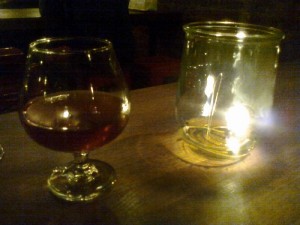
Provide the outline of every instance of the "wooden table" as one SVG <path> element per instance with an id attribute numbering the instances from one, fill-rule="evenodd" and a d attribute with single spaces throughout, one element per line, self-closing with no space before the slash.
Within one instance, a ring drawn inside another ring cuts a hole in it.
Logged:
<path id="1" fill-rule="evenodd" d="M 223 168 L 204 168 L 186 163 L 172 154 L 176 145 L 171 138 L 178 128 L 174 118 L 174 106 L 176 85 L 172 84 L 131 91 L 132 113 L 128 126 L 118 138 L 104 147 L 91 153 L 92 158 L 101 159 L 113 165 L 118 175 L 118 181 L 112 191 L 94 202 L 85 204 L 70 204 L 58 200 L 47 191 L 46 180 L 52 168 L 71 160 L 72 155 L 48 150 L 31 141 L 21 126 L 16 113 L 0 114 L 0 142 L 6 150 L 5 156 L 0 163 L 0 224 L 145 224 L 281 224 L 300 224 L 300 142 L 299 75 L 299 65 L 288 64 L 284 67 L 278 78 L 274 111 L 274 127 L 262 135 L 257 148 L 243 162 Z"/>

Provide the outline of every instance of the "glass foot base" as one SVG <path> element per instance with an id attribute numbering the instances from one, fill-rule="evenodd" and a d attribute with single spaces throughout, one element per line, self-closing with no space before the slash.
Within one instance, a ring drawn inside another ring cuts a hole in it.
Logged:
<path id="1" fill-rule="evenodd" d="M 90 160 L 84 163 L 75 163 L 73 162 L 68 165 L 64 167 L 59 167 L 54 169 L 51 175 L 48 180 L 48 187 L 52 194 L 59 198 L 67 201 L 76 202 L 84 202 L 91 201 L 108 191 L 109 191 L 116 181 L 116 175 L 114 170 L 111 166 L 104 162 L 95 160 Z"/>

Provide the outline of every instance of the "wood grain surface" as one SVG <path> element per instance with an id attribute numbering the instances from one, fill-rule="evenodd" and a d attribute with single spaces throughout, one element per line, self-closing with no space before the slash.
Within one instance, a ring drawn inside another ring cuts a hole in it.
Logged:
<path id="1" fill-rule="evenodd" d="M 174 116 L 176 85 L 172 84 L 137 90 L 131 92 L 132 112 L 129 124 L 121 135 L 111 143 L 91 153 L 91 158 L 101 159 L 109 163 L 116 169 L 118 180 L 112 191 L 106 195 L 91 203 L 73 204 L 62 202 L 49 193 L 46 186 L 47 177 L 55 166 L 64 164 L 72 159 L 72 155 L 48 150 L 34 143 L 25 133 L 19 122 L 17 113 L 0 114 L 0 142 L 6 151 L 5 157 L 0 162 L 0 224 L 147 224 L 265 224 L 300 224 L 300 144 L 299 140 L 300 122 L 299 100 L 300 70 L 299 63 L 282 66 L 278 77 L 275 98 L 273 123 L 267 131 L 263 132 L 260 136 L 257 148 L 242 162 L 226 167 L 209 169 L 187 163 L 173 155 L 171 150 L 177 146 L 173 138 L 178 128 Z"/>

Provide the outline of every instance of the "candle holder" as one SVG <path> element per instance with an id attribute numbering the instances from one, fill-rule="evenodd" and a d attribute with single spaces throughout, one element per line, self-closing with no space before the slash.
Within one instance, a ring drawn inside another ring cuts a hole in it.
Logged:
<path id="1" fill-rule="evenodd" d="M 273 95 L 281 41 L 284 37 L 283 33 L 278 29 L 248 24 L 231 22 L 197 22 L 184 25 L 186 40 L 182 60 L 176 103 L 176 116 L 182 134 L 184 151 L 188 151 L 194 157 L 189 157 L 188 161 L 204 166 L 223 166 L 237 162 L 246 157 L 255 145 L 255 138 L 257 127 L 269 117 L 273 99 Z"/>

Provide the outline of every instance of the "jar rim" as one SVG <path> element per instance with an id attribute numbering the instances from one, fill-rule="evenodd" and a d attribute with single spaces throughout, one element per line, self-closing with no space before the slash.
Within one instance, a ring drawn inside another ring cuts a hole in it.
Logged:
<path id="1" fill-rule="evenodd" d="M 279 29 L 273 27 L 269 27 L 265 26 L 245 23 L 226 21 L 208 21 L 204 22 L 193 22 L 183 25 L 183 30 L 188 34 L 200 35 L 199 36 L 225 40 L 232 41 L 246 42 L 251 41 L 281 41 L 284 37 L 284 33 Z"/>

